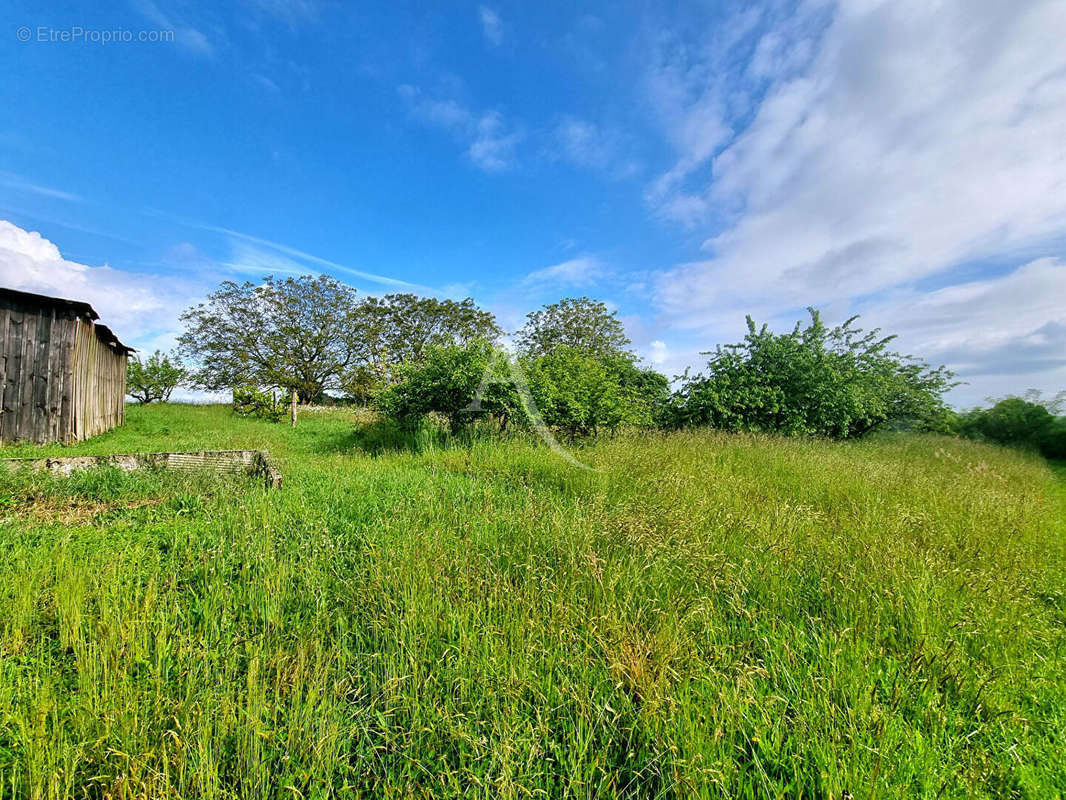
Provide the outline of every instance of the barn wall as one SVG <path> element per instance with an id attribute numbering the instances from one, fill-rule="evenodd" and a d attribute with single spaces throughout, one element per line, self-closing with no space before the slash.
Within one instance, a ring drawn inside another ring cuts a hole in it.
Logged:
<path id="1" fill-rule="evenodd" d="M 25 305 L 0 297 L 0 441 L 65 442 L 85 439 L 108 430 L 125 422 L 125 384 L 127 361 L 126 353 L 116 353 L 97 336 L 93 323 L 62 309 Z"/>
<path id="2" fill-rule="evenodd" d="M 73 362 L 74 390 L 72 439 L 82 440 L 104 432 L 125 422 L 125 391 L 127 355 L 116 353 L 98 338 L 93 323 L 78 319 L 74 335 Z"/>
<path id="3" fill-rule="evenodd" d="M 0 436 L 0 441 L 69 441 L 72 433 L 72 398 L 73 380 L 69 369 L 77 320 L 70 314 L 54 308 L 28 307 L 0 298 Z"/>

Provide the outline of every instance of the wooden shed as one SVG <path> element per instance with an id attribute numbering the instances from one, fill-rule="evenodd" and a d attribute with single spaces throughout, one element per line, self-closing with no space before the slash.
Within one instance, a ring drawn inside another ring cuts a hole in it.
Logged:
<path id="1" fill-rule="evenodd" d="M 89 303 L 0 288 L 0 441 L 68 442 L 86 439 L 124 423 L 127 358 L 132 349 L 122 344 L 109 328 L 97 322 L 99 316 Z"/>

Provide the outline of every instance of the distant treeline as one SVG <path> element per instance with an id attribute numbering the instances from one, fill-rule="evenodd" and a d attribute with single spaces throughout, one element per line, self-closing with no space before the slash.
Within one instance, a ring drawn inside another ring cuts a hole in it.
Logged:
<path id="1" fill-rule="evenodd" d="M 1010 398 L 989 409 L 957 414 L 946 406 L 943 394 L 955 384 L 951 371 L 890 350 L 894 336 L 857 328 L 855 318 L 829 329 L 812 308 L 809 322 L 777 334 L 749 319 L 745 340 L 710 350 L 704 371 L 676 376 L 673 383 L 637 358 L 619 317 L 602 302 L 585 297 L 567 298 L 530 313 L 505 350 L 501 345 L 504 333 L 493 315 L 468 298 L 458 302 L 403 293 L 361 298 L 354 289 L 326 276 L 305 276 L 250 283 L 225 282 L 203 302 L 185 311 L 178 355 L 157 355 L 130 371 L 141 382 L 130 391 L 145 402 L 167 397 L 176 382 L 211 391 L 232 390 L 237 412 L 279 418 L 293 394 L 307 403 L 337 398 L 375 407 L 387 418 L 408 426 L 435 414 L 453 430 L 481 422 L 502 428 L 544 426 L 573 436 L 620 428 L 709 426 L 726 430 L 853 438 L 887 427 L 952 433 L 1037 448 L 1051 455 L 1062 453 L 1063 420 L 1032 399 Z"/>

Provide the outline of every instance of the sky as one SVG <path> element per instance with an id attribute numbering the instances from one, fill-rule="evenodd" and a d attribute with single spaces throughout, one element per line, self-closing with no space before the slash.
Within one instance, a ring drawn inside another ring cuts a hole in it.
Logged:
<path id="1" fill-rule="evenodd" d="M 801 2 L 422 3 L 321 0 L 15 2 L 0 17 L 0 285 L 90 301 L 125 343 L 146 350 L 173 347 L 182 312 L 224 281 L 324 272 L 370 295 L 401 291 L 477 300 L 513 332 L 529 311 L 563 297 L 589 295 L 616 309 L 644 361 L 671 376 L 707 362 L 701 352 L 743 337 L 746 315 L 784 331 L 816 306 L 831 323 L 860 313 L 860 325 L 898 334 L 897 349 L 955 369 L 963 382 L 948 398 L 960 408 L 1032 388 L 1053 394 L 1066 388 L 1066 21 L 1063 0 L 808 0 Z"/>

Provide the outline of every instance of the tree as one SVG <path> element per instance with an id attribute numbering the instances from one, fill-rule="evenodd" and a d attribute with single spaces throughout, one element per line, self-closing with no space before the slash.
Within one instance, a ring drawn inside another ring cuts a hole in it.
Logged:
<path id="1" fill-rule="evenodd" d="M 613 378 L 603 361 L 590 353 L 567 345 L 561 345 L 544 355 L 526 359 L 523 367 L 529 382 L 530 392 L 544 421 L 549 427 L 565 431 L 571 436 L 596 433 L 600 428 L 616 428 L 626 416 L 625 400 L 619 382 Z"/>
<path id="2" fill-rule="evenodd" d="M 711 354 L 707 375 L 682 376 L 682 385 L 671 400 L 671 419 L 675 425 L 707 425 L 728 430 L 766 431 L 797 435 L 820 435 L 838 438 L 861 436 L 888 421 L 906 421 L 918 427 L 938 427 L 946 414 L 942 394 L 954 385 L 951 371 L 887 350 L 895 336 L 881 336 L 879 329 L 867 332 L 854 327 L 855 316 L 837 328 L 827 329 L 816 310 L 810 309 L 811 323 L 804 329 L 799 322 L 790 334 L 773 334 L 765 324 L 760 330 L 748 316 L 748 333 L 742 343 L 720 347 Z"/>
<path id="3" fill-rule="evenodd" d="M 519 350 L 524 356 L 535 357 L 547 355 L 559 346 L 565 346 L 600 357 L 611 355 L 624 355 L 635 358 L 629 348 L 631 342 L 626 335 L 622 324 L 615 312 L 609 311 L 604 303 L 582 297 L 564 299 L 527 315 L 527 322 L 516 335 Z"/>
<path id="4" fill-rule="evenodd" d="M 372 396 L 375 391 L 395 381 L 398 366 L 420 362 L 431 346 L 463 345 L 478 339 L 494 342 L 501 332 L 492 314 L 477 307 L 471 297 L 458 301 L 422 297 L 405 293 L 364 299 L 355 309 L 352 320 L 353 336 L 357 349 L 355 362 L 345 377 L 345 388 L 350 395 L 366 399 Z"/>
<path id="5" fill-rule="evenodd" d="M 126 393 L 143 405 L 156 401 L 168 401 L 173 390 L 185 380 L 187 374 L 179 358 L 157 350 L 146 361 L 137 356 L 129 360 L 127 368 Z"/>
<path id="6" fill-rule="evenodd" d="M 567 345 L 560 345 L 545 355 L 521 358 L 523 370 L 528 379 L 531 396 L 545 423 L 550 427 L 567 432 L 571 436 L 594 434 L 604 429 L 613 430 L 621 426 L 649 426 L 655 423 L 658 413 L 668 394 L 668 383 L 666 378 L 653 371 L 639 368 L 630 357 L 618 354 L 601 356 Z"/>
<path id="7" fill-rule="evenodd" d="M 410 424 L 432 412 L 440 414 L 448 419 L 450 429 L 455 432 L 463 425 L 488 416 L 495 416 L 504 424 L 519 413 L 522 406 L 514 386 L 507 381 L 505 355 L 486 339 L 475 339 L 465 344 L 429 344 L 419 361 L 408 361 L 397 369 L 398 381 L 378 395 L 375 405 L 383 415 Z M 486 390 L 478 403 L 473 402 L 480 387 Z"/>
<path id="8" fill-rule="evenodd" d="M 356 290 L 329 277 L 307 275 L 281 280 L 268 276 L 262 284 L 225 282 L 205 302 L 186 310 L 182 316 L 185 329 L 179 340 L 183 352 L 199 362 L 191 378 L 198 389 L 219 390 L 248 385 L 286 389 L 304 399 L 317 400 L 326 389 L 337 388 L 356 353 L 354 316 Z"/>
<path id="9" fill-rule="evenodd" d="M 1038 451 L 1049 458 L 1066 458 L 1066 417 L 1055 415 L 1062 408 L 1062 394 L 1051 401 L 1042 401 L 1039 394 L 1030 391 L 1024 397 L 1010 396 L 997 401 L 988 409 L 977 408 L 960 415 L 957 425 L 958 431 L 964 436 Z"/>

